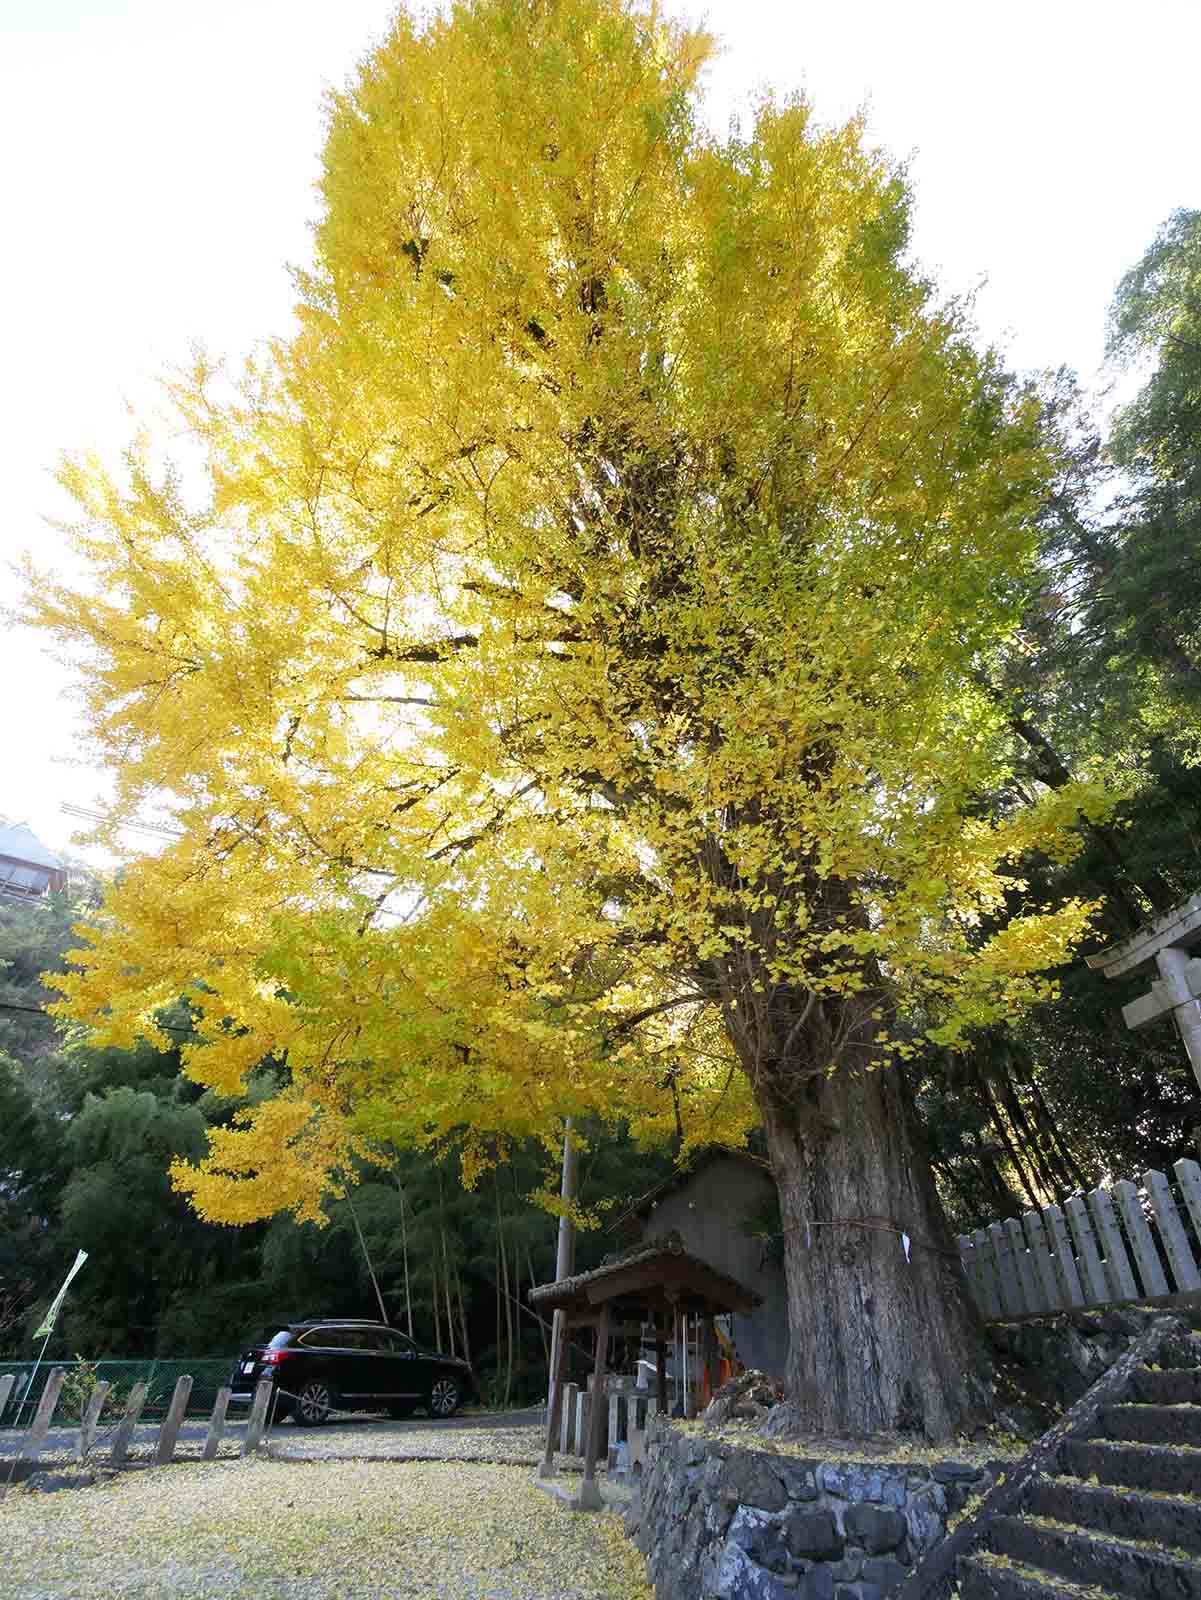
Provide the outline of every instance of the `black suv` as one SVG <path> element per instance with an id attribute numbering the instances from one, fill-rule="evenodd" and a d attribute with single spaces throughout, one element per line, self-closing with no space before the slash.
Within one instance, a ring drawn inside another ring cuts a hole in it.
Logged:
<path id="1" fill-rule="evenodd" d="M 270 1378 L 276 1390 L 275 1418 L 291 1415 L 302 1425 L 321 1424 L 333 1410 L 385 1410 L 394 1417 L 406 1416 L 421 1405 L 435 1418 L 450 1417 L 464 1401 L 479 1397 L 474 1376 L 467 1362 L 420 1348 L 410 1337 L 381 1323 L 342 1319 L 313 1319 L 289 1324 L 240 1355 L 230 1379 L 232 1403 L 249 1403 L 260 1380 Z"/>

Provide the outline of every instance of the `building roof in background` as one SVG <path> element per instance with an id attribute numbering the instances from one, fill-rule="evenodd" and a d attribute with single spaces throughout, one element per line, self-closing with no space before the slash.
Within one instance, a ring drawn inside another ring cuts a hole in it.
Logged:
<path id="1" fill-rule="evenodd" d="M 727 1159 L 759 1172 L 768 1182 L 775 1182 L 770 1163 L 745 1148 L 711 1145 L 697 1151 L 688 1165 L 676 1168 L 643 1195 L 626 1203 L 625 1209 L 606 1225 L 605 1233 L 627 1234 L 645 1221 L 665 1196 L 685 1187 L 717 1160 Z"/>
<path id="2" fill-rule="evenodd" d="M 58 871 L 65 870 L 65 862 L 43 845 L 26 823 L 14 824 L 0 824 L 0 855 L 27 865 L 35 865 Z"/>
<path id="3" fill-rule="evenodd" d="M 588 1272 L 529 1289 L 528 1300 L 546 1310 L 564 1309 L 572 1321 L 595 1312 L 601 1304 L 624 1301 L 632 1308 L 661 1310 L 675 1308 L 712 1314 L 751 1311 L 762 1302 L 762 1296 L 684 1249 L 677 1233 L 655 1239 L 625 1255 Z"/>

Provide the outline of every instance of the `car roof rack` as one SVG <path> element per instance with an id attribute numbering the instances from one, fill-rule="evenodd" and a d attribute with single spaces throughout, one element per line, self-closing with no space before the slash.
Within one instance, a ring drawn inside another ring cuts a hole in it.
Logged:
<path id="1" fill-rule="evenodd" d="M 337 1316 L 329 1316 L 298 1320 L 290 1326 L 306 1326 L 334 1325 L 345 1326 L 350 1325 L 373 1326 L 390 1326 L 378 1319 L 352 1318 Z"/>

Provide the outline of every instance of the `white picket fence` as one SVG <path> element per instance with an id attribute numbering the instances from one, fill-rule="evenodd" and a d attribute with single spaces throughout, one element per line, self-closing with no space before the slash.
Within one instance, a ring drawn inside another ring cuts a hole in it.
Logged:
<path id="1" fill-rule="evenodd" d="M 1201 1289 L 1201 1166 L 1193 1160 L 1180 1160 L 1173 1167 L 1183 1214 L 1165 1174 L 1151 1169 L 1142 1175 L 1141 1187 L 1126 1179 L 1069 1199 L 1063 1208 L 1053 1205 L 959 1236 L 959 1247 L 969 1287 L 983 1316 L 989 1320 L 1152 1298 Z"/>

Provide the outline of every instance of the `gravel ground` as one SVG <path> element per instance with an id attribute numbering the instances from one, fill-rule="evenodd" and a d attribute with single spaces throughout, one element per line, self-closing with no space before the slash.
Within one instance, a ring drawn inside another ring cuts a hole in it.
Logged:
<path id="1" fill-rule="evenodd" d="M 179 1600 L 387 1600 L 421 1596 L 440 1600 L 653 1600 L 643 1562 L 612 1514 L 574 1514 L 535 1486 L 528 1467 L 461 1462 L 371 1463 L 356 1461 L 293 1462 L 261 1459 L 136 1471 L 87 1488 L 46 1495 L 15 1491 L 0 1506 L 0 1547 L 5 1553 L 3 1589 L 6 1600 L 155 1600 L 168 1593 Z"/>
<path id="2" fill-rule="evenodd" d="M 409 1426 L 375 1430 L 329 1427 L 311 1430 L 279 1431 L 272 1435 L 269 1449 L 273 1458 L 300 1460 L 369 1459 L 374 1460 L 447 1460 L 491 1462 L 533 1466 L 541 1459 L 546 1429 L 529 1423 L 507 1427 L 490 1424 L 471 1427 L 465 1421 L 450 1431 Z M 580 1469 L 579 1459 L 558 1457 L 559 1464 Z"/>

